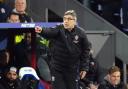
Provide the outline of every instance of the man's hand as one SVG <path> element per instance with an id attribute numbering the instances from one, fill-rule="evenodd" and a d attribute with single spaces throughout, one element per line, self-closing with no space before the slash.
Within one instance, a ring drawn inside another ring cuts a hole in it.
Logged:
<path id="1" fill-rule="evenodd" d="M 80 74 L 80 79 L 83 79 L 86 75 L 86 71 L 81 71 Z"/>
<path id="2" fill-rule="evenodd" d="M 41 27 L 37 26 L 35 28 L 35 32 L 37 33 L 41 33 L 42 29 Z"/>

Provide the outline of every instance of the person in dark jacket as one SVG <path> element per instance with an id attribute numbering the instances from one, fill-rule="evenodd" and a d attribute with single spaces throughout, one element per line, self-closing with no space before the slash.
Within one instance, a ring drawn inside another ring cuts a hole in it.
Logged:
<path id="1" fill-rule="evenodd" d="M 89 65 L 89 69 L 84 79 L 81 79 L 80 83 L 80 87 L 84 87 L 82 88 L 86 87 L 88 89 L 88 88 L 91 89 L 97 89 L 99 81 L 98 82 L 99 73 L 98 69 L 99 69 L 98 61 L 93 57 L 93 54 L 94 50 L 92 49 L 92 45 L 90 42 L 90 54 Z"/>
<path id="2" fill-rule="evenodd" d="M 121 27 L 120 28 L 121 25 L 120 12 L 122 1 L 123 0 L 96 0 L 99 1 L 101 3 L 102 11 L 102 16 L 101 14 L 102 17 L 113 25 L 120 29 Z"/>
<path id="3" fill-rule="evenodd" d="M 10 64 L 10 54 L 8 50 L 6 49 L 2 50 L 0 50 L 0 80 L 3 76 L 3 73 L 5 69 L 9 66 L 10 66 L 11 62 Z"/>
<path id="4" fill-rule="evenodd" d="M 22 84 L 22 83 L 19 79 L 18 77 L 17 70 L 15 67 L 11 67 L 5 70 L 5 75 L 4 76 L 0 81 L 0 89 L 26 89 Z"/>
<path id="5" fill-rule="evenodd" d="M 5 5 L 5 0 L 0 0 L 0 22 L 3 23 L 1 22 L 6 22 L 7 18 L 9 15 L 12 9 L 6 4 Z"/>
<path id="6" fill-rule="evenodd" d="M 24 40 L 23 38 L 21 42 L 15 45 L 15 49 L 14 50 L 15 56 L 14 65 L 19 69 L 22 67 L 31 66 L 31 55 L 32 51 L 31 46 L 31 33 L 27 32 L 29 33 L 25 33 L 25 36 Z"/>
<path id="7" fill-rule="evenodd" d="M 11 12 L 7 20 L 7 22 L 12 23 L 20 23 L 20 18 L 18 13 L 12 12 Z"/>
<path id="8" fill-rule="evenodd" d="M 32 18 L 30 17 L 26 11 L 27 4 L 26 0 L 15 0 L 15 9 L 14 7 L 13 12 L 18 13 L 20 18 L 20 22 L 25 23 L 29 22 L 33 22 Z"/>
<path id="9" fill-rule="evenodd" d="M 120 79 L 121 73 L 120 69 L 116 66 L 112 66 L 108 71 L 108 74 L 105 80 L 99 85 L 98 89 L 127 89 L 125 85 L 125 84 L 122 83 Z"/>
<path id="10" fill-rule="evenodd" d="M 69 10 L 64 13 L 63 22 L 63 24 L 51 29 L 43 30 L 41 27 L 37 26 L 35 27 L 35 31 L 44 37 L 50 39 L 50 43 L 49 45 L 51 53 L 51 59 L 50 66 L 52 78 L 53 89 L 78 89 L 79 85 L 78 87 L 79 76 L 81 79 L 84 78 L 88 70 L 89 64 L 89 43 L 88 39 L 84 30 L 76 25 L 77 23 L 77 19 L 76 14 L 74 10 Z"/>

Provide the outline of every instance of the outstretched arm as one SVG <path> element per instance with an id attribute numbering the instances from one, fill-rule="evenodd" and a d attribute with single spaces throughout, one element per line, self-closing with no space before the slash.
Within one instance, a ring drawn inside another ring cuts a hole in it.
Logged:
<path id="1" fill-rule="evenodd" d="M 43 28 L 39 26 L 36 26 L 35 28 L 35 32 L 44 37 L 45 38 L 53 38 L 57 36 L 59 32 L 59 30 L 55 28 Z"/>

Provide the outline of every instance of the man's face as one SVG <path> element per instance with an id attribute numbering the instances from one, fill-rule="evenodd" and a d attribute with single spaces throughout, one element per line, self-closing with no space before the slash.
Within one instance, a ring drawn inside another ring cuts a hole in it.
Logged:
<path id="1" fill-rule="evenodd" d="M 26 34 L 25 38 L 28 45 L 31 44 L 31 33 L 26 33 L 25 36 Z"/>
<path id="2" fill-rule="evenodd" d="M 20 13 L 24 13 L 26 8 L 26 0 L 17 0 L 15 4 L 15 6 L 16 10 Z"/>
<path id="3" fill-rule="evenodd" d="M 9 21 L 11 23 L 20 23 L 20 20 L 18 15 L 11 15 Z"/>
<path id="4" fill-rule="evenodd" d="M 120 72 L 118 70 L 117 72 L 113 72 L 115 73 L 110 74 L 110 82 L 112 85 L 116 85 L 119 84 L 120 80 Z"/>
<path id="5" fill-rule="evenodd" d="M 11 81 L 13 81 L 17 79 L 17 73 L 13 71 L 9 71 L 7 74 L 7 78 Z"/>
<path id="6" fill-rule="evenodd" d="M 71 15 L 65 15 L 63 18 L 63 24 L 65 29 L 73 29 L 76 24 L 76 19 Z"/>

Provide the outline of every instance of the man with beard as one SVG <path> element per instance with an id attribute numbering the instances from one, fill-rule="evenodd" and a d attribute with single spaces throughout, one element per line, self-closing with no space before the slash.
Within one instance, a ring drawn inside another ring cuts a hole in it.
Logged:
<path id="1" fill-rule="evenodd" d="M 0 89 L 25 89 L 25 88 L 22 84 L 20 80 L 18 79 L 17 70 L 15 67 L 10 67 L 10 68 L 6 70 L 4 77 L 0 80 Z"/>

